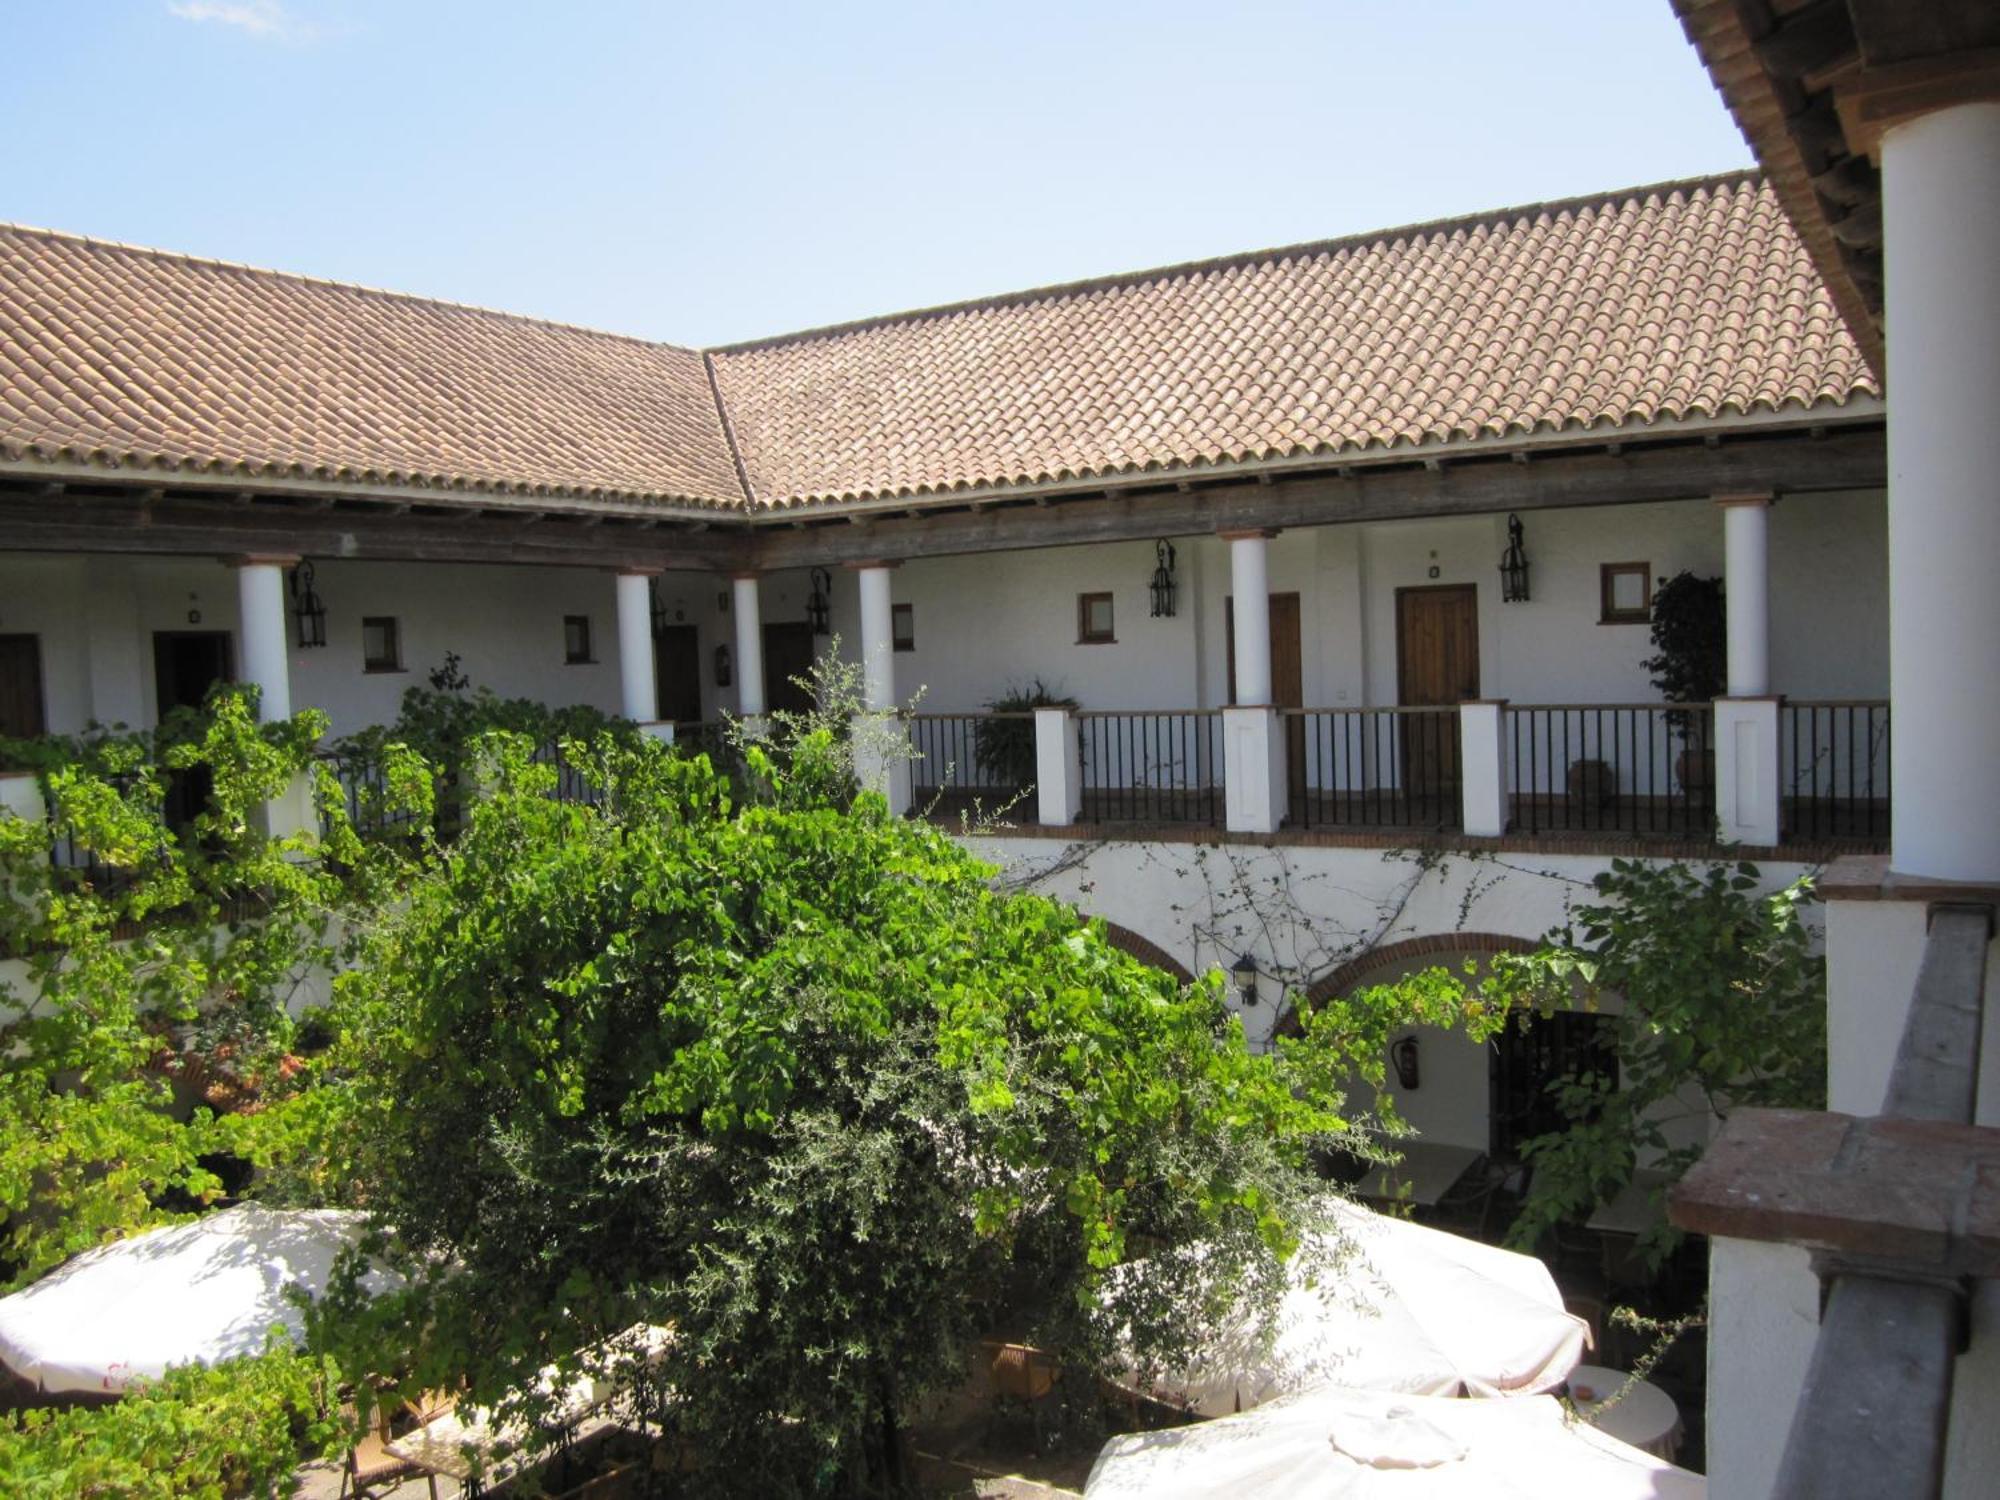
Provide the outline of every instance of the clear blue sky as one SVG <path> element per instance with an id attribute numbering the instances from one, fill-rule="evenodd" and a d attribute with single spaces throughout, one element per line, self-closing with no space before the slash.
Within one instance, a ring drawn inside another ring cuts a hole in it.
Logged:
<path id="1" fill-rule="evenodd" d="M 962 3 L 678 4 L 591 0 L 1 0 L 0 218 L 434 295 L 686 343 L 715 343 L 1041 284 L 1748 165 L 1749 156 L 1664 0 L 1327 0 L 1323 3 Z"/>

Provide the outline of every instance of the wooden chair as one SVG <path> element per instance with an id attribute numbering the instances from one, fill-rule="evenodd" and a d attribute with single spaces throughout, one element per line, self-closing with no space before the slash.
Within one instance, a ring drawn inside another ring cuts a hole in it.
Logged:
<path id="1" fill-rule="evenodd" d="M 387 1445 L 396 1435 L 393 1424 L 394 1412 L 386 1403 L 372 1402 L 372 1419 L 366 1432 L 350 1446 L 345 1456 L 339 1496 L 344 1500 L 349 1496 L 361 1500 L 377 1489 L 390 1487 L 418 1473 L 418 1466 L 387 1451 Z M 352 1404 L 342 1409 L 350 1421 L 356 1414 Z M 435 1478 L 431 1482 L 431 1495 L 435 1497 Z"/>
<path id="2" fill-rule="evenodd" d="M 1018 1402 L 1028 1412 L 1038 1454 L 1043 1447 L 1042 1413 L 1060 1378 L 1060 1366 L 1051 1354 L 1027 1345 L 987 1340 L 981 1346 L 989 1358 L 988 1371 L 996 1412 Z"/>

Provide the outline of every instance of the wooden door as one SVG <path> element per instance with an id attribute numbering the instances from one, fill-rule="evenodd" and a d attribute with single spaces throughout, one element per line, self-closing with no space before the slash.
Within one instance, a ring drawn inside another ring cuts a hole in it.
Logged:
<path id="1" fill-rule="evenodd" d="M 1572 1122 L 1561 1109 L 1553 1091 L 1557 1084 L 1597 1078 L 1615 1088 L 1618 1076 L 1614 1021 L 1605 1015 L 1560 1010 L 1546 1016 L 1531 1016 L 1505 1026 L 1495 1038 L 1489 1050 L 1490 1153 L 1497 1161 L 1520 1161 L 1520 1147 L 1525 1141 L 1567 1129 Z"/>
<path id="2" fill-rule="evenodd" d="M 702 720 L 701 667 L 698 627 L 690 623 L 661 626 L 654 639 L 657 710 L 660 719 L 680 725 L 696 724 Z"/>
<path id="3" fill-rule="evenodd" d="M 153 645 L 157 713 L 163 722 L 178 708 L 200 708 L 213 685 L 232 679 L 230 637 L 226 632 L 202 631 L 154 632 Z M 213 782 L 210 772 L 204 765 L 168 774 L 164 805 L 165 817 L 169 827 L 182 828 L 207 804 Z"/>
<path id="4" fill-rule="evenodd" d="M 814 638 L 809 623 L 801 622 L 766 623 L 763 628 L 764 673 L 767 708 L 776 711 L 811 712 L 816 706 L 810 691 L 798 679 L 809 679 L 814 661 Z"/>
<path id="5" fill-rule="evenodd" d="M 1300 595 L 1295 591 L 1268 595 L 1273 705 L 1282 708 L 1304 708 Z M 1282 718 L 1287 746 L 1288 787 L 1295 818 L 1306 791 L 1306 740 L 1304 718 L 1293 716 Z M 1232 596 L 1225 599 L 1225 624 L 1229 703 L 1237 703 L 1233 602 Z"/>
<path id="6" fill-rule="evenodd" d="M 1471 584 L 1405 588 L 1397 590 L 1398 703 L 1404 706 L 1455 705 L 1480 695 L 1480 678 L 1476 587 Z M 1458 724 L 1443 716 L 1409 716 L 1401 727 L 1403 786 L 1410 795 L 1452 795 L 1460 783 Z"/>
<path id="7" fill-rule="evenodd" d="M 0 738 L 31 738 L 44 734 L 46 727 L 38 635 L 29 634 L 0 635 Z"/>

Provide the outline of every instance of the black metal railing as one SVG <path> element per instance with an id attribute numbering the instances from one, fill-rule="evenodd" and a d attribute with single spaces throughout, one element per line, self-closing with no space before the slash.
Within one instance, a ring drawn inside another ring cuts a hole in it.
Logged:
<path id="1" fill-rule="evenodd" d="M 921 809 L 963 810 L 974 804 L 996 806 L 1022 799 L 1033 787 L 1036 769 L 1036 727 L 1033 712 L 916 714 L 908 718 L 914 804 Z"/>
<path id="2" fill-rule="evenodd" d="M 1381 708 L 1284 710 L 1291 821 L 1296 827 L 1391 827 L 1448 830 L 1462 826 L 1463 797 L 1460 764 L 1460 715 L 1455 707 L 1395 707 Z"/>
<path id="3" fill-rule="evenodd" d="M 566 755 L 561 739 L 551 739 L 540 743 L 530 757 L 533 762 L 554 766 L 557 773 L 557 781 L 552 795 L 555 801 L 599 805 L 603 800 L 605 791 L 590 780 Z"/>
<path id="4" fill-rule="evenodd" d="M 1516 832 L 1601 831 L 1707 839 L 1714 837 L 1714 765 L 1711 704 L 1519 705 L 1506 710 L 1513 828 Z"/>
<path id="5" fill-rule="evenodd" d="M 690 756 L 707 755 L 718 770 L 727 772 L 733 760 L 734 754 L 728 721 L 723 720 L 676 723 L 674 741 L 675 748 Z"/>
<path id="6" fill-rule="evenodd" d="M 127 889 L 138 882 L 144 872 L 141 867 L 108 861 L 100 851 L 80 839 L 75 828 L 61 819 L 53 806 L 50 811 L 56 825 L 51 829 L 50 863 L 60 882 L 88 885 L 102 894 L 110 894 Z M 130 802 L 141 778 L 135 775 L 113 775 L 106 778 L 124 800 Z M 154 819 L 165 819 L 166 798 L 161 794 L 150 799 L 142 806 Z M 164 861 L 168 851 L 164 846 L 159 852 L 159 858 Z M 174 830 L 170 829 L 164 832 L 170 840 Z"/>
<path id="7" fill-rule="evenodd" d="M 385 768 L 378 757 L 332 752 L 315 757 L 332 772 L 341 789 L 346 816 L 358 835 L 364 838 L 391 836 L 418 823 L 418 813 L 391 806 Z M 324 838 L 331 830 L 331 819 L 322 811 L 319 830 Z"/>
<path id="8" fill-rule="evenodd" d="M 1879 840 L 1888 837 L 1890 822 L 1890 704 L 1881 700 L 1784 701 L 1779 710 L 1781 825 L 1786 838 Z"/>
<path id="9" fill-rule="evenodd" d="M 1077 714 L 1082 765 L 1082 818 L 1090 822 L 1182 822 L 1215 824 L 1221 821 L 1223 806 L 1223 751 L 1221 714 L 1218 710 L 1185 711 L 1085 712 Z"/>

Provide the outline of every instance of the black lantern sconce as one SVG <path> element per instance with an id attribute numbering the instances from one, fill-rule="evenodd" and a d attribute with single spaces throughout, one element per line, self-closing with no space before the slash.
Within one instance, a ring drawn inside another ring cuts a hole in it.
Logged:
<path id="1" fill-rule="evenodd" d="M 1400 1086 L 1407 1091 L 1415 1091 L 1420 1086 L 1420 1068 L 1419 1045 L 1416 1036 L 1406 1036 L 1391 1047 L 1391 1058 Z"/>
<path id="2" fill-rule="evenodd" d="M 297 644 L 300 648 L 323 648 L 326 644 L 326 610 L 314 587 L 314 569 L 309 561 L 301 560 L 291 571 L 289 582 Z"/>
<path id="3" fill-rule="evenodd" d="M 651 632 L 654 639 L 658 640 L 663 636 L 669 622 L 667 609 L 660 594 L 657 578 L 648 579 L 648 588 Z"/>
<path id="4" fill-rule="evenodd" d="M 1507 524 L 1509 542 L 1500 565 L 1502 580 L 1502 600 L 1506 603 L 1525 602 L 1529 601 L 1529 563 L 1523 547 L 1523 527 L 1518 515 L 1510 515 Z"/>
<path id="5" fill-rule="evenodd" d="M 1163 539 L 1156 542 L 1156 566 L 1150 583 L 1151 615 L 1156 618 L 1172 618 L 1175 614 L 1176 581 L 1175 577 L 1176 553 L 1171 543 Z"/>
<path id="6" fill-rule="evenodd" d="M 811 586 L 806 605 L 807 618 L 812 634 L 822 636 L 830 634 L 830 576 L 826 569 L 816 567 L 811 570 L 810 577 Z"/>
<path id="7" fill-rule="evenodd" d="M 1252 956 L 1246 950 L 1232 966 L 1231 972 L 1236 981 L 1240 1003 L 1245 1009 L 1254 1007 L 1259 1001 L 1258 984 L 1259 970 Z"/>
<path id="8" fill-rule="evenodd" d="M 733 663 L 731 649 L 727 644 L 720 644 L 715 647 L 714 656 L 715 685 L 719 687 L 730 687 L 733 682 Z"/>

